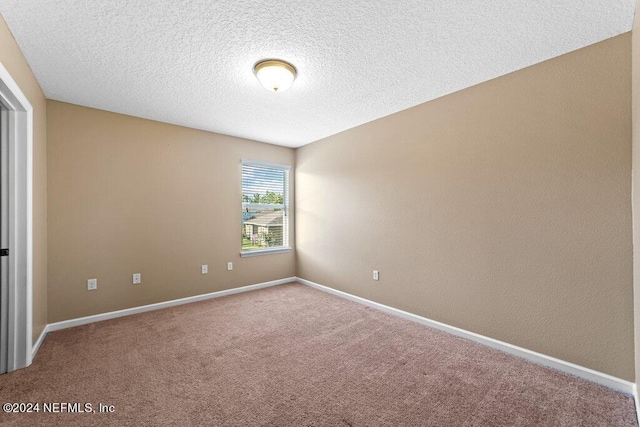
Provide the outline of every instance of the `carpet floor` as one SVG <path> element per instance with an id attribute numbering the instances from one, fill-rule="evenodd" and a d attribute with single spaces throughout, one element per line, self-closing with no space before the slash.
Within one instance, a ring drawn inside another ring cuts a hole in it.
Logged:
<path id="1" fill-rule="evenodd" d="M 636 426 L 633 398 L 604 387 L 528 362 L 522 359 L 298 284 L 288 284 L 49 333 L 30 367 L 0 377 L 0 402 L 39 402 L 41 411 L 43 402 L 91 403 L 96 412 L 101 404 L 114 406 L 114 413 L 50 413 L 0 414 L 0 425 L 87 426 L 91 425 L 180 426 L 379 426 Z"/>

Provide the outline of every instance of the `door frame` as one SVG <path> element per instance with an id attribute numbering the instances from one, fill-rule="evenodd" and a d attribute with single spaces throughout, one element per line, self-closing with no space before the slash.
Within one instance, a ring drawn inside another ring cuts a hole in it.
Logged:
<path id="1" fill-rule="evenodd" d="M 32 278 L 33 256 L 33 230 L 32 226 L 33 212 L 32 202 L 33 198 L 33 108 L 28 100 L 2 63 L 0 63 L 0 101 L 8 111 L 6 115 L 8 130 L 8 152 L 9 248 L 8 313 L 8 372 L 29 366 L 32 361 Z"/>

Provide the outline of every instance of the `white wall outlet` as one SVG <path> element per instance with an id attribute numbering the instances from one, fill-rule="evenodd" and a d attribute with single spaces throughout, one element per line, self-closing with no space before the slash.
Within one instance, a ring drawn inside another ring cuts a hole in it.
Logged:
<path id="1" fill-rule="evenodd" d="M 373 270 L 373 280 L 378 281 L 379 279 L 379 271 L 377 270 Z"/>
<path id="2" fill-rule="evenodd" d="M 202 265 L 201 268 L 201 272 L 203 275 L 208 273 L 208 265 Z"/>
<path id="3" fill-rule="evenodd" d="M 97 279 L 88 279 L 87 282 L 87 290 L 91 291 L 92 290 L 96 290 L 97 288 Z"/>
<path id="4" fill-rule="evenodd" d="M 229 271 L 233 270 L 233 264 L 232 262 L 228 262 L 227 265 L 227 270 Z"/>
<path id="5" fill-rule="evenodd" d="M 141 282 L 141 273 L 136 273 L 134 274 L 133 275 L 133 283 L 134 285 L 142 283 Z"/>

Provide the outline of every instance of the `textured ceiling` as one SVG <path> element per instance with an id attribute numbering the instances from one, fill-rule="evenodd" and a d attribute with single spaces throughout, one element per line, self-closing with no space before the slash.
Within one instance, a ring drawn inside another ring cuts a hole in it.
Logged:
<path id="1" fill-rule="evenodd" d="M 154 0 L 0 0 L 0 9 L 48 98 L 101 109 L 287 146 L 298 146 L 631 30 L 636 0 L 503 0 L 481 1 L 459 0 L 326 0 L 254 1 Z M 258 60 L 271 57 L 282 58 L 296 65 L 299 76 L 289 91 L 278 94 L 267 92 L 253 76 L 252 67 Z"/>

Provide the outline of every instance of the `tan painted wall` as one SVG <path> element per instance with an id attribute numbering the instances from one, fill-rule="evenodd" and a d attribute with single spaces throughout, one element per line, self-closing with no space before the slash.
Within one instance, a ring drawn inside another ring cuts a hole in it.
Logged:
<path id="1" fill-rule="evenodd" d="M 47 323 L 47 188 L 46 155 L 47 151 L 46 118 L 46 101 L 43 93 L 30 68 L 6 24 L 3 18 L 0 14 L 0 62 L 9 72 L 33 107 L 33 244 L 33 340 L 36 341 Z"/>
<path id="2" fill-rule="evenodd" d="M 626 34 L 364 125 L 296 150 L 297 275 L 312 281 L 629 380 L 634 380 L 631 201 L 631 35 Z M 372 269 L 380 269 L 380 282 L 372 281 Z"/>
<path id="3" fill-rule="evenodd" d="M 640 381 L 640 336 L 640 226 L 640 12 L 640 0 L 638 0 L 636 8 L 636 12 L 632 34 L 632 114 L 633 178 L 633 218 L 634 264 L 634 302 L 635 324 L 635 362 L 636 382 Z"/>
<path id="4" fill-rule="evenodd" d="M 241 233 L 241 158 L 293 164 L 294 150 L 53 101 L 47 101 L 48 133 L 49 225 L 49 322 L 53 322 L 294 276 L 295 272 L 294 253 L 276 254 L 240 259 Z M 98 291 L 86 291 L 86 281 L 90 278 L 98 278 Z M 131 285 L 132 273 L 142 272 L 142 285 Z M 209 264 L 209 275 L 200 275 L 201 264 Z M 234 261 L 234 271 L 226 271 L 226 261 Z"/>

